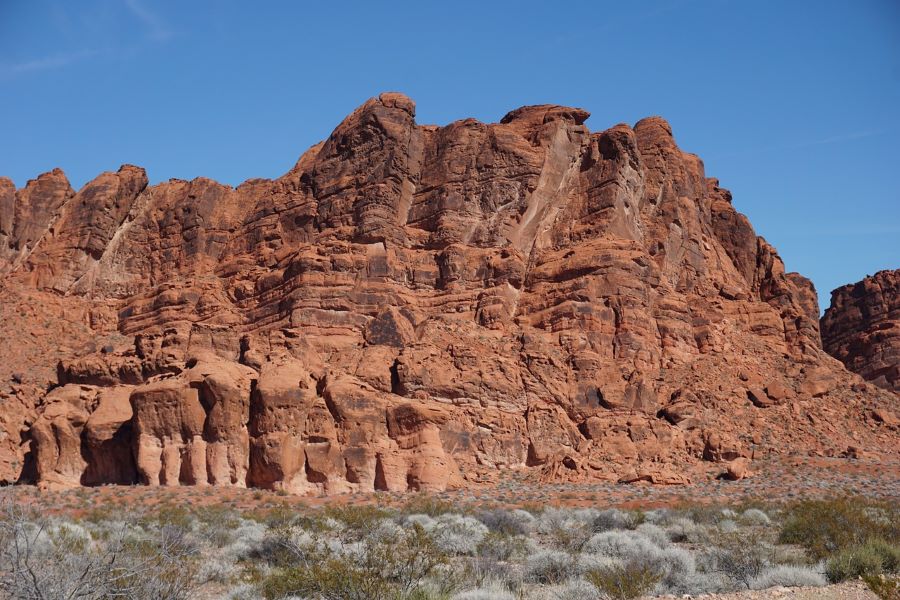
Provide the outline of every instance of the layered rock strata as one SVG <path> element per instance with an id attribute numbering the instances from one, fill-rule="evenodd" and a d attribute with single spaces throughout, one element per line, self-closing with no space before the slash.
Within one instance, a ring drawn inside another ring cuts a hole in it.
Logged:
<path id="1" fill-rule="evenodd" d="M 848 284 L 833 291 L 830 306 L 826 311 L 821 321 L 823 342 L 825 350 L 840 361 L 849 369 L 878 386 L 900 394 L 900 270 L 884 270 L 853 284 Z"/>
<path id="2" fill-rule="evenodd" d="M 786 271 L 777 253 L 733 206 L 730 193 L 705 175 L 701 159 L 677 148 L 669 124 L 657 116 L 591 133 L 582 109 L 548 105 L 522 107 L 489 124 L 467 119 L 441 127 L 416 124 L 414 103 L 401 94 L 387 93 L 367 101 L 277 180 L 253 179 L 233 188 L 203 178 L 149 185 L 143 169 L 130 166 L 102 175 L 75 193 L 59 170 L 41 176 L 20 190 L 0 179 L 0 238 L 4 332 L 21 347 L 0 350 L 6 380 L 1 466 L 5 480 L 58 485 L 117 483 L 254 486 L 303 493 L 427 490 L 495 482 L 510 474 L 548 481 L 610 480 L 676 483 L 723 474 L 746 476 L 750 459 L 776 453 L 837 455 L 862 444 L 889 453 L 897 431 L 872 417 L 874 410 L 897 412 L 897 397 L 861 381 L 821 350 L 816 294 L 808 279 Z"/>

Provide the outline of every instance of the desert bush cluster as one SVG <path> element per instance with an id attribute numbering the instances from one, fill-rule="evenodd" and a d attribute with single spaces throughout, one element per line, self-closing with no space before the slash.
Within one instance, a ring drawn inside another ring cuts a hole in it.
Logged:
<path id="1" fill-rule="evenodd" d="M 78 518 L 33 514 L 11 502 L 4 503 L 0 521 L 0 598 L 151 598 L 161 600 L 190 598 L 348 600 L 617 600 L 649 595 L 683 595 L 785 586 L 816 586 L 861 577 L 889 595 L 900 567 L 898 510 L 891 506 L 851 499 L 797 503 L 791 506 L 728 508 L 706 506 L 639 511 L 591 508 L 508 508 L 453 505 L 425 496 L 413 498 L 404 506 L 338 505 L 298 510 L 284 506 L 254 512 L 223 508 L 158 508 L 141 512 L 94 510 Z"/>

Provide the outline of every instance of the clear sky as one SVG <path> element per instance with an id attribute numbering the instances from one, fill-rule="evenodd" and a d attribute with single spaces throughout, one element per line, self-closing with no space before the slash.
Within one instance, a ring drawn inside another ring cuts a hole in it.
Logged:
<path id="1" fill-rule="evenodd" d="M 129 162 L 146 168 L 152 182 L 206 176 L 234 185 L 250 177 L 276 177 L 290 168 L 304 149 L 324 138 L 355 106 L 384 90 L 403 91 L 417 102 L 417 122 L 443 124 L 468 116 L 494 122 L 509 110 L 525 104 L 554 103 L 584 107 L 593 114 L 587 123 L 593 131 L 658 113 L 670 121 L 680 147 L 702 156 L 709 176 L 718 177 L 759 232 L 777 247 L 787 266 L 812 278 L 826 307 L 833 288 L 885 268 L 900 268 L 900 3 L 895 0 L 762 0 L 681 0 L 550 2 L 513 1 L 331 2 L 204 0 L 0 0 L 0 171 L 21 186 L 36 175 L 59 165 L 77 189 L 100 172 Z"/>

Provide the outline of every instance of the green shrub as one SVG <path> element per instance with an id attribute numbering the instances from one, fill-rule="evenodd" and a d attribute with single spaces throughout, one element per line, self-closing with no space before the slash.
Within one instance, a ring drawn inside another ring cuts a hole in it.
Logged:
<path id="1" fill-rule="evenodd" d="M 238 526 L 240 522 L 240 515 L 232 508 L 220 505 L 215 505 L 211 506 L 201 506 L 195 509 L 194 513 L 197 519 L 205 525 L 213 525 L 224 528 L 233 528 Z"/>
<path id="2" fill-rule="evenodd" d="M 715 542 L 710 552 L 714 560 L 715 570 L 722 573 L 750 590 L 753 581 L 760 576 L 769 563 L 769 555 L 771 550 L 761 533 L 756 531 L 744 532 L 739 531 L 728 533 L 721 533 L 715 538 Z"/>
<path id="3" fill-rule="evenodd" d="M 855 579 L 865 575 L 870 576 L 883 574 L 883 559 L 877 550 L 868 545 L 860 545 L 842 550 L 830 558 L 826 565 L 826 574 L 830 582 L 837 583 L 849 579 Z"/>
<path id="4" fill-rule="evenodd" d="M 586 580 L 598 590 L 602 597 L 611 600 L 629 600 L 638 598 L 650 592 L 662 578 L 662 574 L 648 565 L 637 562 L 632 562 L 621 565 L 612 565 L 606 568 L 589 570 L 584 575 Z"/>
<path id="5" fill-rule="evenodd" d="M 859 498 L 841 498 L 830 500 L 815 500 L 799 502 L 788 509 L 780 533 L 779 542 L 797 544 L 805 548 L 813 559 L 824 559 L 844 549 L 860 545 L 871 539 L 897 539 L 900 534 L 900 511 L 896 508 L 866 501 Z"/>
<path id="6" fill-rule="evenodd" d="M 378 506 L 368 505 L 331 505 L 325 508 L 322 515 L 327 518 L 331 518 L 341 522 L 346 525 L 349 529 L 364 532 L 369 531 L 376 524 L 383 519 L 392 516 L 390 512 Z"/>
<path id="7" fill-rule="evenodd" d="M 320 597 L 324 600 L 390 600 L 398 596 L 395 587 L 382 578 L 372 576 L 364 570 L 338 558 L 332 558 L 311 565 L 279 569 L 268 576 L 264 581 L 262 587 L 263 593 L 267 599 L 278 599 L 290 596 L 311 596 Z"/>
<path id="8" fill-rule="evenodd" d="M 274 599 L 292 595 L 324 599 L 359 600 L 404 599 L 414 597 L 422 587 L 423 581 L 448 562 L 448 558 L 436 545 L 422 527 L 417 525 L 407 529 L 398 528 L 378 536 L 372 536 L 360 542 L 358 550 L 345 554 L 336 553 L 314 535 L 313 542 L 299 552 L 288 553 L 288 564 L 283 563 L 263 581 L 262 589 L 266 598 Z M 320 532 L 324 535 L 349 535 L 346 531 Z M 349 540 L 339 538 L 343 544 Z"/>
<path id="9" fill-rule="evenodd" d="M 139 520 L 139 524 L 146 526 L 155 525 L 164 525 L 173 526 L 185 530 L 189 530 L 196 518 L 192 511 L 182 506 L 162 505 L 154 512 L 148 512 Z"/>
<path id="10" fill-rule="evenodd" d="M 829 559 L 826 569 L 829 580 L 836 582 L 863 576 L 877 576 L 883 573 L 895 573 L 900 571 L 900 546 L 886 542 L 880 539 L 873 539 L 865 543 L 842 550 Z"/>
<path id="11" fill-rule="evenodd" d="M 264 524 L 268 527 L 275 529 L 287 527 L 295 523 L 298 518 L 298 511 L 286 503 L 261 510 L 257 510 L 249 511 L 245 514 L 245 518 L 251 519 Z"/>
<path id="12" fill-rule="evenodd" d="M 871 591 L 881 600 L 900 600 L 900 578 L 870 575 L 864 575 L 863 580 Z"/>
<path id="13" fill-rule="evenodd" d="M 895 573 L 900 572 L 900 545 L 889 543 L 882 539 L 875 538 L 868 541 L 866 545 L 870 547 L 873 551 L 881 557 L 883 569 L 885 573 Z"/>
<path id="14" fill-rule="evenodd" d="M 433 517 L 448 513 L 460 513 L 460 507 L 446 500 L 443 500 L 423 493 L 419 493 L 408 500 L 405 504 L 402 512 L 406 514 L 425 514 Z"/>

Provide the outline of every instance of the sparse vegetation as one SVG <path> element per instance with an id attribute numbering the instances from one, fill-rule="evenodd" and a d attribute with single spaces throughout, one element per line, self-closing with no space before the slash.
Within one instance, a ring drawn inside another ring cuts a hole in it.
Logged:
<path id="1" fill-rule="evenodd" d="M 635 511 L 593 508 L 501 508 L 480 502 L 452 506 L 442 498 L 416 496 L 402 504 L 329 504 L 320 508 L 292 505 L 267 492 L 265 508 L 244 512 L 227 503 L 210 506 L 163 501 L 137 512 L 117 503 L 114 508 L 98 502 L 90 491 L 71 496 L 88 506 L 80 518 L 30 513 L 8 501 L 0 519 L 0 596 L 18 598 L 89 598 L 143 597 L 175 600 L 206 597 L 328 600 L 335 599 L 398 600 L 617 600 L 664 593 L 677 596 L 774 587 L 815 586 L 861 577 L 880 598 L 896 599 L 896 574 L 900 565 L 900 550 L 896 543 L 897 513 L 890 505 L 851 499 L 799 503 L 785 507 L 687 507 Z"/>
<path id="2" fill-rule="evenodd" d="M 830 581 L 837 582 L 869 576 L 876 576 L 887 573 L 896 573 L 900 564 L 900 546 L 888 543 L 878 539 L 873 539 L 863 544 L 859 544 L 842 550 L 827 560 L 826 572 Z"/>
<path id="3" fill-rule="evenodd" d="M 750 581 L 750 588 L 759 590 L 777 586 L 782 587 L 814 587 L 825 586 L 827 582 L 821 573 L 812 568 L 787 565 L 780 565 L 766 569 Z"/>
<path id="4" fill-rule="evenodd" d="M 873 575 L 864 575 L 863 579 L 869 589 L 881 600 L 900 600 L 900 577 L 895 576 Z"/>
<path id="5" fill-rule="evenodd" d="M 630 600 L 644 595 L 650 592 L 662 578 L 661 573 L 647 564 L 634 561 L 625 564 L 613 565 L 605 568 L 590 570 L 584 576 L 598 591 L 602 598 L 612 600 Z"/>
<path id="6" fill-rule="evenodd" d="M 789 508 L 778 539 L 783 543 L 797 544 L 804 547 L 815 560 L 823 559 L 845 549 L 861 545 L 872 539 L 900 540 L 900 507 L 868 501 L 861 498 L 845 497 L 831 500 L 813 500 L 796 503 Z"/>

